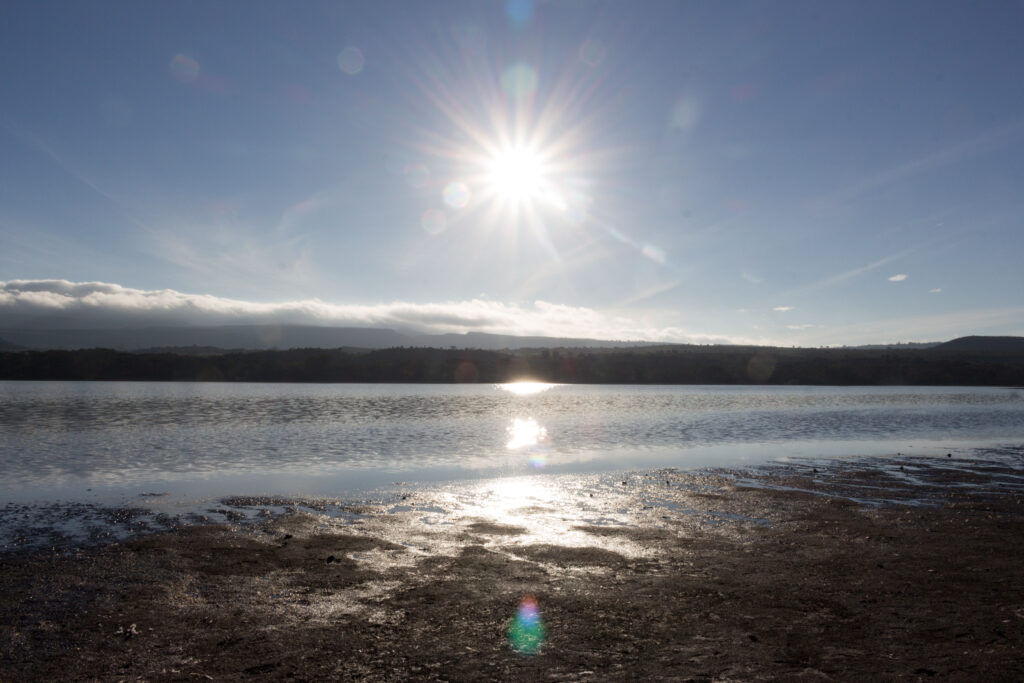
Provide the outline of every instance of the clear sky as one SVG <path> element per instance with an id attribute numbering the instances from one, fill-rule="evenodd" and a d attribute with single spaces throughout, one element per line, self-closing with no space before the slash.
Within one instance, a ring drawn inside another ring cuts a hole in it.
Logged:
<path id="1" fill-rule="evenodd" d="M 115 319 L 195 322 L 280 321 L 628 339 L 806 345 L 941 340 L 967 334 L 1024 334 L 1024 4 L 1017 2 L 619 2 L 577 1 L 139 2 L 33 0 L 0 4 L 0 328 L 55 314 L 90 325 Z"/>

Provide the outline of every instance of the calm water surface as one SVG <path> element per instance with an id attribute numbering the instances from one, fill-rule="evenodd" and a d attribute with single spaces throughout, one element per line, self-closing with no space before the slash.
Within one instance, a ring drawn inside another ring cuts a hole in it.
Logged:
<path id="1" fill-rule="evenodd" d="M 499 385 L 355 385 L 55 382 L 0 382 L 0 503 L 51 500 L 103 500 L 149 492 L 191 496 L 256 495 L 339 496 L 400 481 L 421 482 L 540 472 L 594 472 L 652 467 L 737 466 L 797 456 L 891 455 L 897 452 L 926 455 L 992 445 L 1024 443 L 1024 391 L 1000 388 L 625 386 L 559 385 L 524 395 Z"/>

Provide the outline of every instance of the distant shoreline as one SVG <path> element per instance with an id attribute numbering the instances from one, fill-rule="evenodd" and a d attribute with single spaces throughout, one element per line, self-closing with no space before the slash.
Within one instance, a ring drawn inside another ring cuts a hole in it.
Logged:
<path id="1" fill-rule="evenodd" d="M 321 349 L 317 348 L 192 354 L 172 352 L 129 352 L 101 349 L 0 352 L 0 380 L 184 381 L 331 383 L 502 383 L 526 379 L 556 383 L 595 384 L 877 386 L 1024 386 L 1024 352 L 928 349 L 826 349 L 712 346 L 708 347 L 652 347 L 627 349 L 551 348 L 496 351 L 473 349 L 400 348 L 373 350 Z"/>

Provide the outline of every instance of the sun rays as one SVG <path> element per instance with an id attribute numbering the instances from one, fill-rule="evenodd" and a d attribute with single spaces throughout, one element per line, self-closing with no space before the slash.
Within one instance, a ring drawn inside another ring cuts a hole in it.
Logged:
<path id="1" fill-rule="evenodd" d="M 400 77 L 408 86 L 407 109 L 394 112 L 403 148 L 393 167 L 402 175 L 405 192 L 416 198 L 419 236 L 407 244 L 407 262 L 426 264 L 459 253 L 444 278 L 484 278 L 489 284 L 481 292 L 502 291 L 527 301 L 554 287 L 564 296 L 586 296 L 591 290 L 587 273 L 598 262 L 609 262 L 609 272 L 635 267 L 673 268 L 666 249 L 642 236 L 644 225 L 624 226 L 613 183 L 634 151 L 614 125 L 624 104 L 616 85 L 623 74 L 591 41 L 583 47 L 554 50 L 544 44 L 512 46 L 478 28 L 456 26 L 446 46 L 406 45 Z"/>
<path id="2" fill-rule="evenodd" d="M 434 188 L 440 188 L 441 206 L 423 207 L 430 224 L 424 228 L 433 237 L 468 224 L 475 233 L 499 233 L 509 240 L 517 240 L 519 234 L 556 252 L 554 246 L 582 227 L 594 202 L 591 194 L 602 158 L 596 136 L 588 130 L 600 95 L 584 62 L 566 64 L 560 69 L 543 70 L 536 66 L 540 58 L 525 57 L 502 64 L 477 47 L 471 56 L 433 53 L 409 76 L 432 109 L 424 112 L 411 145 L 421 154 L 410 166 L 418 171 L 416 189 L 425 197 L 433 198 Z M 431 168 L 432 182 L 422 183 L 423 167 Z M 445 212 L 445 221 L 439 220 L 438 211 Z"/>

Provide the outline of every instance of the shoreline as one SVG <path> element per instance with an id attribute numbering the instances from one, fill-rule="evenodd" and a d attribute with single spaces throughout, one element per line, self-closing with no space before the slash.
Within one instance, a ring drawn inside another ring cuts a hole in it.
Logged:
<path id="1" fill-rule="evenodd" d="M 755 472 L 654 470 L 614 480 L 609 476 L 568 477 L 557 484 L 523 477 L 497 483 L 414 490 L 378 505 L 349 505 L 344 516 L 299 509 L 243 525 L 192 525 L 127 541 L 73 552 L 18 551 L 0 554 L 0 680 L 76 679 L 229 680 L 257 675 L 267 679 L 556 679 L 831 680 L 904 679 L 1019 680 L 1024 674 L 1024 582 L 1010 549 L 1024 540 L 1024 471 L 1019 447 L 997 462 L 915 457 L 871 462 L 790 463 Z M 519 652 L 510 637 L 518 609 L 530 598 L 544 633 L 536 653 Z"/>
<path id="2" fill-rule="evenodd" d="M 656 345 L 644 347 L 600 348 L 572 347 L 507 349 L 400 347 L 355 350 L 299 344 L 286 349 L 219 349 L 209 354 L 176 353 L 172 348 L 161 351 L 123 351 L 86 345 L 74 350 L 45 350 L 0 351 L 0 379 L 15 381 L 122 381 L 471 384 L 509 383 L 528 378 L 534 381 L 577 384 L 839 386 L 1018 386 L 1024 383 L 1024 354 L 1018 339 L 1001 347 L 979 348 L 973 344 L 920 348 L 794 348 L 751 346 Z"/>
<path id="3" fill-rule="evenodd" d="M 5 553 L 46 551 L 71 553 L 197 525 L 220 524 L 256 524 L 299 511 L 351 519 L 350 509 L 386 510 L 415 494 L 437 494 L 448 491 L 470 500 L 495 481 L 538 481 L 544 486 L 578 489 L 588 487 L 607 488 L 607 482 L 658 471 L 727 477 L 756 487 L 794 474 L 832 473 L 831 495 L 866 505 L 905 502 L 919 493 L 925 504 L 943 484 L 931 478 L 915 479 L 914 472 L 929 470 L 929 462 L 966 477 L 960 485 L 985 486 L 985 473 L 994 468 L 1016 469 L 1024 458 L 1024 446 L 1004 439 L 985 445 L 948 442 L 904 442 L 904 452 L 895 453 L 891 444 L 883 441 L 797 444 L 759 444 L 757 450 L 771 453 L 752 460 L 737 456 L 741 445 L 731 444 L 695 449 L 697 462 L 725 461 L 721 464 L 692 465 L 642 461 L 631 468 L 615 468 L 597 459 L 597 466 L 579 471 L 520 468 L 514 471 L 494 471 L 463 477 L 439 476 L 419 477 L 420 472 L 375 474 L 376 484 L 357 486 L 342 494 L 275 492 L 263 481 L 252 488 L 266 493 L 248 493 L 243 490 L 252 484 L 198 482 L 204 490 L 197 495 L 181 483 L 152 482 L 139 486 L 121 485 L 119 493 L 93 493 L 93 488 L 71 487 L 61 495 L 0 502 L 0 557 Z M 875 471 L 901 492 L 891 499 L 837 488 L 844 471 Z M 839 455 L 838 445 L 857 451 L 858 455 Z M 328 474 L 329 479 L 339 479 L 338 474 Z M 726 451 L 709 455 L 706 450 Z M 1024 474 L 1019 487 L 1024 491 Z"/>

